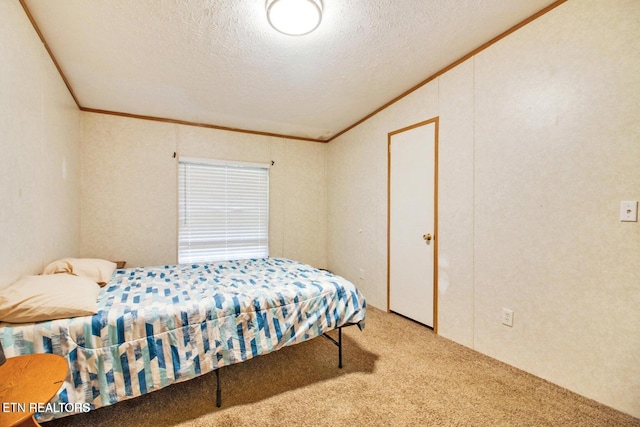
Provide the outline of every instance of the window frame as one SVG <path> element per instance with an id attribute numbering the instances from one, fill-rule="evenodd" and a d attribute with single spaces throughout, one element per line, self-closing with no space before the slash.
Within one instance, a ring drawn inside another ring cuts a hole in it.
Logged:
<path id="1" fill-rule="evenodd" d="M 177 177 L 177 242 L 176 246 L 178 263 L 216 262 L 226 260 L 269 257 L 270 164 L 180 156 L 178 160 Z M 249 187 L 247 194 L 233 193 L 233 186 L 239 183 L 245 185 L 247 181 L 237 179 L 243 175 L 255 178 L 256 187 Z M 190 211 L 188 206 L 204 202 L 213 194 L 203 195 L 205 192 L 214 193 L 221 190 L 220 197 L 225 196 L 225 202 L 221 206 L 218 199 L 205 207 L 199 206 Z M 196 188 L 195 182 L 206 185 L 208 180 L 213 185 L 217 179 L 225 184 L 217 188 L 207 188 L 200 194 L 201 190 L 193 190 L 190 197 L 188 187 Z M 230 214 L 239 211 L 248 215 L 247 222 L 256 221 L 256 226 L 245 234 L 245 228 L 242 224 L 243 220 Z M 193 178 L 193 173 L 212 173 L 207 179 Z M 212 218 L 210 213 L 222 210 L 223 216 Z M 255 245 L 243 246 L 243 240 L 256 241 Z M 201 238 L 195 239 L 183 234 L 196 235 L 199 230 Z M 252 207 L 245 204 L 248 199 L 257 203 Z M 210 243 L 223 238 L 225 242 L 218 245 Z M 234 202 L 241 203 L 241 207 L 230 205 Z M 224 222 L 224 238 L 220 233 Z M 200 219 L 200 225 L 194 225 Z M 186 225 L 185 221 L 189 221 L 191 225 Z M 210 220 L 210 224 L 201 224 Z M 211 212 L 202 213 L 207 209 Z M 212 228 L 203 232 L 208 227 Z"/>

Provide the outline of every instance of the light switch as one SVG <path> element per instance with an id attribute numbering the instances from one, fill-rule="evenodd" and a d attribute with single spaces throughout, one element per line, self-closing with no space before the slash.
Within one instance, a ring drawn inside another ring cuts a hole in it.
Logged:
<path id="1" fill-rule="evenodd" d="M 620 221 L 627 222 L 636 222 L 637 220 L 638 201 L 622 201 L 620 209 Z"/>

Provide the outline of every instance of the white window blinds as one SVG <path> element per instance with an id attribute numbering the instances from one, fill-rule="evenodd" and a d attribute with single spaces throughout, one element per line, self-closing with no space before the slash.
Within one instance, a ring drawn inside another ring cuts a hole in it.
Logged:
<path id="1" fill-rule="evenodd" d="M 269 166 L 244 163 L 236 163 L 187 158 L 180 158 L 178 187 L 179 197 L 179 210 L 178 263 L 185 263 L 267 257 L 268 253 L 269 170 Z"/>

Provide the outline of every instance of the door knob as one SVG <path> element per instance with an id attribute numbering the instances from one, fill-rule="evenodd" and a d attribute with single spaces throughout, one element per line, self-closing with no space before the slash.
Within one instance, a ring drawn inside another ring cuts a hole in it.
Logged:
<path id="1" fill-rule="evenodd" d="M 430 242 L 432 239 L 432 235 L 430 234 L 425 234 L 424 236 L 423 234 L 423 239 L 428 242 Z"/>

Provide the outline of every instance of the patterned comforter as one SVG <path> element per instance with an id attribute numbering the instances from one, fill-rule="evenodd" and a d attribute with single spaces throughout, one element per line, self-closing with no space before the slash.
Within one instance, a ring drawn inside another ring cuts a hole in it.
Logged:
<path id="1" fill-rule="evenodd" d="M 364 325 L 366 301 L 354 285 L 343 278 L 298 262 L 280 258 L 268 258 L 185 265 L 174 265 L 116 270 L 111 281 L 100 291 L 97 315 L 26 324 L 0 323 L 0 334 L 7 357 L 33 353 L 55 353 L 68 359 L 70 372 L 58 395 L 52 402 L 60 407 L 74 407 L 68 404 L 88 403 L 94 409 L 144 394 L 199 375 L 307 340 L 349 323 Z M 70 414 L 63 412 L 38 414 L 41 421 Z"/>

